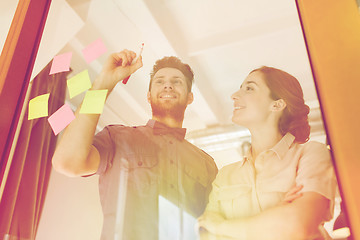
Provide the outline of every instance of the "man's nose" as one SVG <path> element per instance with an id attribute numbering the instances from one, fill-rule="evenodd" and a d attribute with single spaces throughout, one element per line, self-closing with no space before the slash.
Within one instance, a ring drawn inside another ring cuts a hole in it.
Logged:
<path id="1" fill-rule="evenodd" d="M 164 85 L 164 89 L 173 89 L 173 84 L 169 81 L 165 81 Z"/>

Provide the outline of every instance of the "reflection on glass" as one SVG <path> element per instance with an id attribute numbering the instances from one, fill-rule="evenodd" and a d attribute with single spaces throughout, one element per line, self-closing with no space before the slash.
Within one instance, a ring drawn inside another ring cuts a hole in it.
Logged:
<path id="1" fill-rule="evenodd" d="M 3 46 L 4 46 L 7 35 L 10 28 L 11 22 L 15 13 L 15 12 L 17 5 L 17 1 L 6 0 L 2 0 L 0 4 L 0 23 L 1 21 L 0 28 L 0 53 L 2 52 Z"/>
<path id="2" fill-rule="evenodd" d="M 108 54 L 127 48 L 137 51 L 139 44 L 144 41 L 146 45 L 143 54 L 144 67 L 133 75 L 126 86 L 117 86 L 107 101 L 98 125 L 98 131 L 109 124 L 142 125 L 146 122 L 150 115 L 146 99 L 150 69 L 156 59 L 165 55 L 179 55 L 196 68 L 194 93 L 196 101 L 188 112 L 184 124 L 188 129 L 188 140 L 203 149 L 214 158 L 219 168 L 241 159 L 248 148 L 249 132 L 245 129 L 234 126 L 229 119 L 232 111 L 232 103 L 229 96 L 251 69 L 264 65 L 274 65 L 285 68 L 299 78 L 305 93 L 305 99 L 310 108 L 311 139 L 325 143 L 325 135 L 322 124 L 320 112 L 299 24 L 295 5 L 282 0 L 272 4 L 265 0 L 246 3 L 227 1 L 223 3 L 200 1 L 194 3 L 175 1 L 134 1 L 130 4 L 123 1 L 66 1 L 57 0 L 53 3 L 58 11 L 51 11 L 49 19 L 56 19 L 55 15 L 61 16 L 62 21 L 48 22 L 44 34 L 44 39 L 50 39 L 53 34 L 61 35 L 61 41 L 52 46 L 44 40 L 41 44 L 38 61 L 48 62 L 57 54 L 73 52 L 70 78 L 87 68 L 92 82 L 99 74 Z M 159 239 L 185 239 L 196 239 L 194 228 L 196 219 L 167 198 L 159 195 L 158 201 L 159 227 Z M 89 64 L 83 57 L 82 50 L 101 37 L 108 51 Z M 75 110 L 84 98 L 84 93 L 71 99 L 67 97 L 67 102 Z M 332 232 L 332 221 L 326 225 L 328 232 Z M 45 211 L 44 218 L 52 219 Z M 65 15 L 58 9 L 65 9 Z M 41 227 L 39 231 L 47 231 Z M 67 226 L 70 231 L 76 231 Z M 338 212 L 335 208 L 335 217 Z"/>
<path id="3" fill-rule="evenodd" d="M 161 196 L 159 196 L 159 240 L 178 239 L 196 239 L 195 229 L 196 219 L 185 211 L 175 205 L 168 200 Z"/>

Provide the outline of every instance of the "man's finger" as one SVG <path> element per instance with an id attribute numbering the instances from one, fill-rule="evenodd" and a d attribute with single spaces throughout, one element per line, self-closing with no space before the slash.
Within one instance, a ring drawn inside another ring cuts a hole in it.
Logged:
<path id="1" fill-rule="evenodd" d="M 128 50 L 124 50 L 124 52 L 126 56 L 126 63 L 125 65 L 121 65 L 124 66 L 131 65 L 132 62 L 134 58 L 135 53 L 132 51 Z"/>
<path id="2" fill-rule="evenodd" d="M 133 73 L 143 66 L 142 60 L 141 56 L 136 60 L 137 61 L 130 66 L 130 70 L 131 74 Z"/>

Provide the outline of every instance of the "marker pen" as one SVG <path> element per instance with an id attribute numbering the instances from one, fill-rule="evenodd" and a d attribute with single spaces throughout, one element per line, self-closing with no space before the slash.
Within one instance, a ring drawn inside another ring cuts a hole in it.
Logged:
<path id="1" fill-rule="evenodd" d="M 132 62 L 131 65 L 135 63 L 141 55 L 143 50 L 144 44 L 143 42 L 140 48 L 140 50 L 136 57 Z M 126 84 L 129 79 L 131 75 L 129 75 L 129 76 L 124 79 L 123 79 L 122 83 L 125 84 Z"/>

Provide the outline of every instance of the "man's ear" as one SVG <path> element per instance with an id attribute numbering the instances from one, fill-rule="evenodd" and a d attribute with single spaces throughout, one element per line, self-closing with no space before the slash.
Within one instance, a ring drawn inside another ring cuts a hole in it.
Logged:
<path id="1" fill-rule="evenodd" d="M 188 95 L 188 102 L 187 103 L 188 105 L 192 103 L 194 99 L 193 93 L 191 92 L 189 92 Z"/>
<path id="2" fill-rule="evenodd" d="M 279 99 L 275 101 L 274 101 L 272 105 L 272 110 L 275 111 L 280 111 L 284 110 L 286 106 L 287 106 L 285 101 L 283 99 Z"/>
<path id="3" fill-rule="evenodd" d="M 151 100 L 150 91 L 148 91 L 147 95 L 147 99 L 148 103 L 151 103 L 150 98 Z"/>

